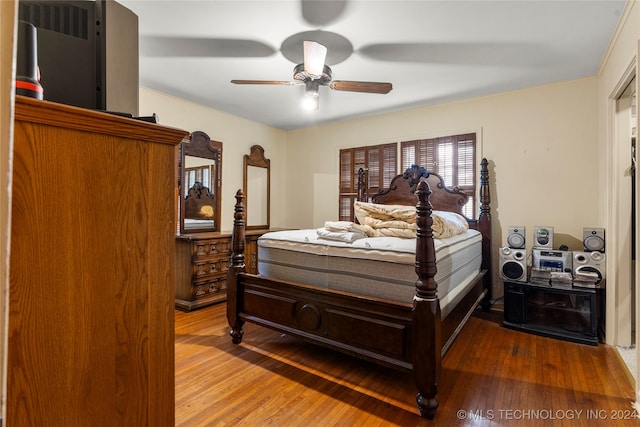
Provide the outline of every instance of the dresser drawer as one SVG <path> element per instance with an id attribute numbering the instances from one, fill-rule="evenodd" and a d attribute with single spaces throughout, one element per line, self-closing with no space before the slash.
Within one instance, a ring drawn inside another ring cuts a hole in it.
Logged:
<path id="1" fill-rule="evenodd" d="M 226 276 L 222 276 L 215 278 L 209 278 L 202 280 L 194 281 L 192 288 L 194 298 L 201 298 L 214 297 L 221 294 L 225 297 L 226 293 L 227 283 Z"/>
<path id="2" fill-rule="evenodd" d="M 207 275 L 226 274 L 229 268 L 230 260 L 226 258 L 221 259 L 201 260 L 194 260 L 193 265 L 193 269 L 194 281 L 203 276 Z"/>
<path id="3" fill-rule="evenodd" d="M 193 257 L 194 261 L 200 258 L 213 257 L 211 256 L 220 257 L 228 257 L 230 253 L 231 245 L 230 239 L 216 239 L 193 242 Z"/>

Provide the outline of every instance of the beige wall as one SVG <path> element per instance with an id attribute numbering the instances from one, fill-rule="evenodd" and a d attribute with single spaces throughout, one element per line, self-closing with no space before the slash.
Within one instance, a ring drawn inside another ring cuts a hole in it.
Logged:
<path id="1" fill-rule="evenodd" d="M 601 224 L 597 209 L 600 199 L 594 191 L 598 184 L 597 78 L 588 78 L 551 85 L 516 91 L 438 106 L 355 120 L 290 132 L 288 140 L 287 194 L 300 194 L 298 200 L 287 199 L 286 224 L 295 227 L 319 227 L 324 220 L 337 218 L 338 194 L 338 149 L 345 147 L 366 145 L 476 131 L 480 142 L 479 153 L 490 161 L 492 213 L 495 251 L 505 240 L 504 233 L 508 225 L 523 225 L 527 227 L 527 247 L 531 247 L 533 225 L 554 226 L 556 235 L 555 246 L 565 243 L 571 248 L 579 249 L 583 226 L 597 226 Z M 494 289 L 494 295 L 502 295 L 502 289 Z"/>
<path id="2" fill-rule="evenodd" d="M 533 225 L 554 226 L 556 238 L 555 245 L 566 244 L 572 249 L 580 249 L 582 226 L 602 226 L 597 207 L 602 203 L 595 190 L 599 184 L 597 78 L 587 78 L 431 107 L 285 132 L 143 88 L 140 94 L 140 115 L 158 114 L 161 124 L 192 130 L 202 130 L 223 143 L 223 230 L 231 227 L 235 191 L 242 186 L 242 158 L 253 144 L 262 144 L 272 162 L 272 225 L 301 228 L 321 226 L 326 220 L 338 219 L 338 153 L 340 148 L 383 143 L 475 131 L 479 137 L 479 153 L 490 160 L 492 211 L 495 251 L 505 240 L 504 231 L 509 224 L 527 226 L 528 247 L 531 247 Z M 502 295 L 497 279 L 494 295 Z"/>
<path id="3" fill-rule="evenodd" d="M 320 226 L 325 219 L 336 219 L 338 208 L 338 149 L 346 147 L 383 143 L 475 131 L 479 134 L 481 155 L 490 159 L 492 179 L 495 183 L 492 189 L 493 219 L 496 226 L 517 225 L 555 225 L 557 233 L 575 235 L 582 232 L 581 223 L 592 225 L 597 224 L 597 214 L 591 209 L 581 209 L 574 199 L 589 195 L 592 204 L 591 187 L 598 182 L 592 170 L 597 164 L 597 130 L 596 79 L 592 78 L 507 93 L 438 106 L 344 122 L 290 132 L 287 153 L 289 157 L 287 193 L 302 194 L 302 203 L 288 204 L 287 224 L 301 227 Z M 325 188 L 331 190 L 319 201 L 314 199 L 314 194 Z"/>
<path id="4" fill-rule="evenodd" d="M 0 349 L 2 356 L 2 367 L 0 371 L 0 386 L 2 390 L 2 404 L 1 413 L 2 419 L 5 419 L 5 399 L 6 393 L 5 389 L 6 357 L 6 337 L 7 293 L 9 281 L 8 275 L 10 244 L 10 178 L 12 149 L 13 119 L 13 76 L 14 28 L 17 1 L 0 1 L 0 139 Z"/>
<path id="5" fill-rule="evenodd" d="M 243 188 L 243 163 L 244 155 L 249 154 L 251 145 L 261 145 L 265 150 L 265 156 L 271 160 L 271 227 L 285 227 L 284 212 L 286 165 L 286 132 L 177 98 L 141 87 L 139 110 L 141 117 L 157 113 L 159 122 L 164 125 L 191 131 L 205 131 L 212 139 L 223 142 L 222 180 L 223 184 L 222 195 L 222 230 L 231 230 L 233 221 L 233 211 L 236 190 Z"/>

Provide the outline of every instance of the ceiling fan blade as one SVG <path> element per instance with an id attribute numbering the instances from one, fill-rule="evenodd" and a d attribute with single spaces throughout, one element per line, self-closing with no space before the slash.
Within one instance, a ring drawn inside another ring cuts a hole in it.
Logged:
<path id="1" fill-rule="evenodd" d="M 385 94 L 389 93 L 392 89 L 392 84 L 384 82 L 374 82 L 352 81 L 338 81 L 333 81 L 328 85 L 332 89 L 342 91 L 361 92 L 370 93 Z"/>
<path id="2" fill-rule="evenodd" d="M 260 41 L 239 39 L 204 38 L 157 36 L 141 36 L 139 45 L 140 55 L 148 57 L 194 57 L 217 58 L 249 57 L 253 58 L 260 57 L 268 57 L 274 55 L 278 50 Z"/>
<path id="3" fill-rule="evenodd" d="M 437 64 L 482 65 L 490 66 L 499 63 L 506 66 L 532 66 L 538 58 L 544 55 L 550 63 L 558 58 L 542 46 L 526 42 L 452 42 L 450 43 L 391 43 L 373 44 L 360 47 L 357 52 L 361 56 L 371 59 L 385 61 L 415 63 Z M 521 52 L 527 52 L 527 55 L 520 55 Z"/>
<path id="4" fill-rule="evenodd" d="M 327 52 L 327 47 L 315 41 L 303 41 L 304 63 L 304 68 L 307 73 L 314 78 L 322 76 Z"/>
<path id="5" fill-rule="evenodd" d="M 287 81 L 282 81 L 260 80 L 231 80 L 231 83 L 237 84 L 250 85 L 297 85 L 304 84 L 303 82 Z"/>
<path id="6" fill-rule="evenodd" d="M 301 0 L 302 15 L 303 19 L 313 26 L 322 27 L 329 25 L 339 18 L 343 13 L 346 7 L 347 0 L 333 0 L 329 1 L 323 0 Z"/>

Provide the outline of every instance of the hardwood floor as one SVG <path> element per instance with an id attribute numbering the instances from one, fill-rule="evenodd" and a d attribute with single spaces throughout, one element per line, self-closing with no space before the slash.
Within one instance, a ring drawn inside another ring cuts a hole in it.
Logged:
<path id="1" fill-rule="evenodd" d="M 228 335 L 225 307 L 223 303 L 188 313 L 176 311 L 176 425 L 192 427 L 209 426 L 433 426 L 508 426 L 512 425 L 613 426 L 640 425 L 640 420 L 633 418 L 634 389 L 626 370 L 613 348 L 603 345 L 597 347 L 565 342 L 505 329 L 500 326 L 501 316 L 483 314 L 472 317 L 444 359 L 439 395 L 440 406 L 434 422 L 420 418 L 415 407 L 416 391 L 411 374 L 382 367 L 312 345 L 256 325 L 246 324 L 243 344 L 233 345 Z"/>

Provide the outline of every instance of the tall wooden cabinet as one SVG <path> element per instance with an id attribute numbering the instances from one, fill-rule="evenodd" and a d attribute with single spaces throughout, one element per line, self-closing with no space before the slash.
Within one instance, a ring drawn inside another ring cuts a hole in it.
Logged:
<path id="1" fill-rule="evenodd" d="M 174 158 L 175 147 L 188 132 L 98 112 L 17 96 L 16 103 L 13 172 L 8 337 L 8 361 L 6 407 L 6 425 L 107 426 L 175 426 L 174 335 L 175 225 L 174 204 L 175 169 Z"/>

